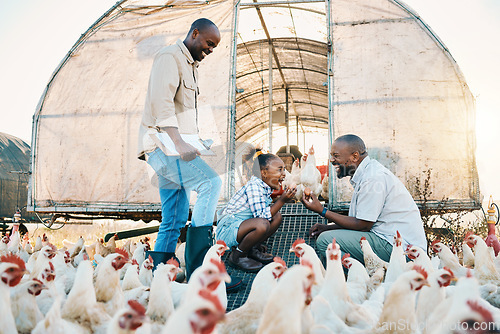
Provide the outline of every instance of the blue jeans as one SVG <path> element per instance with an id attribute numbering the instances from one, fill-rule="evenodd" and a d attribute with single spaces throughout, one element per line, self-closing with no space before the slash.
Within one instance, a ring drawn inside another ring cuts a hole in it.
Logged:
<path id="1" fill-rule="evenodd" d="M 191 226 L 204 226 L 213 224 L 222 183 L 215 171 L 198 156 L 193 161 L 184 161 L 178 156 L 166 156 L 160 149 L 148 154 L 147 162 L 155 171 L 158 178 L 162 212 L 162 219 L 155 245 L 154 251 L 167 252 L 175 252 L 177 241 L 180 234 L 180 229 L 186 225 L 189 213 L 189 195 L 191 191 L 197 192 L 197 199 L 193 209 L 191 221 Z"/>

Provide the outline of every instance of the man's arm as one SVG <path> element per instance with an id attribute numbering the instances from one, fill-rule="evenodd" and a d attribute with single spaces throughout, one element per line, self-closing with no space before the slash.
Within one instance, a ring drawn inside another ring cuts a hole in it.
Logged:
<path id="1" fill-rule="evenodd" d="M 175 127 L 161 127 L 160 130 L 167 133 L 172 140 L 178 153 L 180 154 L 182 160 L 189 161 L 193 160 L 196 156 L 201 155 L 199 151 L 191 145 L 185 142 L 180 135 L 179 130 Z"/>
<path id="2" fill-rule="evenodd" d="M 311 236 L 317 236 L 322 232 L 327 230 L 340 229 L 347 229 L 361 231 L 370 231 L 374 223 L 369 221 L 358 219 L 356 217 L 352 217 L 343 215 L 327 210 L 325 217 L 329 221 L 335 223 L 331 225 L 317 224 L 313 226 L 310 230 Z M 302 202 L 306 208 L 319 214 L 323 211 L 324 208 L 315 195 L 311 194 L 310 196 L 311 202 L 303 193 Z"/>
<path id="3" fill-rule="evenodd" d="M 188 144 L 182 139 L 178 130 L 179 126 L 175 109 L 175 104 L 174 100 L 177 92 L 180 80 L 180 75 L 177 63 L 172 54 L 160 54 L 155 60 L 152 68 L 148 91 L 150 101 L 153 114 L 156 116 L 156 124 L 160 131 L 167 133 L 173 142 L 182 159 L 186 161 L 193 160 L 196 156 L 200 154 L 195 148 Z"/>

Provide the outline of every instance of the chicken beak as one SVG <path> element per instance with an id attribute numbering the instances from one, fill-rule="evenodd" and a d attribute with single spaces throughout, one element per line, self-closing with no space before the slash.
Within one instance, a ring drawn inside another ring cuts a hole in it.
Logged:
<path id="1" fill-rule="evenodd" d="M 230 283 L 231 282 L 231 278 L 228 273 L 224 273 L 222 276 L 222 280 L 226 282 L 226 283 Z"/>
<path id="2" fill-rule="evenodd" d="M 458 280 L 458 278 L 456 277 L 452 277 L 451 280 L 451 282 L 457 282 Z"/>

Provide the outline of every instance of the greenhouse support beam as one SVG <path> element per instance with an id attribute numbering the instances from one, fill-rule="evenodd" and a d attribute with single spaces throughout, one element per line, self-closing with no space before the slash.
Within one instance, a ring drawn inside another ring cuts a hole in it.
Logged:
<path id="1" fill-rule="evenodd" d="M 261 25 L 265 33 L 267 39 L 270 45 L 270 50 L 272 50 L 272 54 L 276 64 L 282 80 L 285 90 L 288 91 L 288 85 L 285 79 L 278 56 L 275 49 L 264 19 L 259 7 L 260 3 L 257 2 L 257 0 L 253 0 Z M 293 98 L 291 98 L 292 107 L 296 115 L 297 115 L 297 113 L 294 102 Z M 288 135 L 287 137 L 287 142 L 288 140 Z M 288 93 L 287 96 L 288 98 Z"/>
<path id="2" fill-rule="evenodd" d="M 310 3 L 314 3 L 323 2 L 326 0 L 280 0 L 276 1 L 260 2 L 246 3 L 242 3 L 239 5 L 243 7 L 245 6 L 249 7 L 254 6 L 267 6 L 282 5 L 291 4 Z"/>
<path id="3" fill-rule="evenodd" d="M 269 42 L 269 53 L 268 51 L 269 57 L 269 82 L 268 86 L 269 106 L 269 150 L 272 154 L 273 150 L 272 148 L 273 126 L 272 114 L 273 102 L 273 54 L 272 52 L 273 46 L 270 40 Z"/>

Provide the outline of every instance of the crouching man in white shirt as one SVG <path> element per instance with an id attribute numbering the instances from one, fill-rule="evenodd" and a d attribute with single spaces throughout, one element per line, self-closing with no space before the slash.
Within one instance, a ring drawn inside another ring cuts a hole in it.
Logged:
<path id="1" fill-rule="evenodd" d="M 335 238 L 343 253 L 347 253 L 364 264 L 360 241 L 361 237 L 365 237 L 374 251 L 382 260 L 389 261 L 396 231 L 399 231 L 403 239 L 404 250 L 408 244 L 419 246 L 426 251 L 427 243 L 419 210 L 410 194 L 401 181 L 390 171 L 379 163 L 368 156 L 363 140 L 355 135 L 349 134 L 337 138 L 331 146 L 330 161 L 336 169 L 338 179 L 349 176 L 354 191 L 350 204 L 348 216 L 327 210 L 312 193 L 308 199 L 304 194 L 301 202 L 309 209 L 328 219 L 329 224 L 316 224 L 308 231 L 312 237 L 317 237 L 316 246 L 323 255 L 328 245 Z"/>

